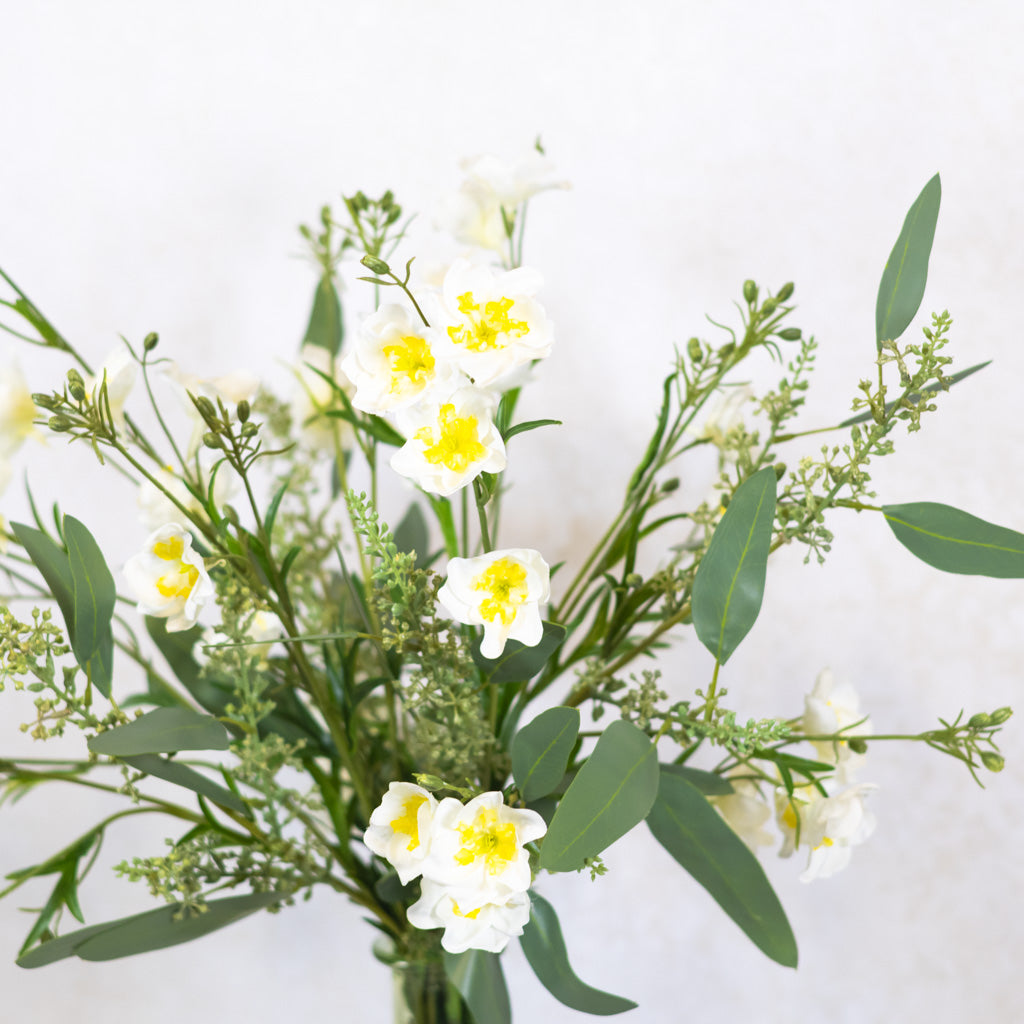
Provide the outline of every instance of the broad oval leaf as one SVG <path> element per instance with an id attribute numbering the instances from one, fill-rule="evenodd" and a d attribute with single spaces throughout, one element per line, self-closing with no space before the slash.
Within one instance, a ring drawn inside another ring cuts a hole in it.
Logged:
<path id="1" fill-rule="evenodd" d="M 767 956 L 785 966 L 796 967 L 798 956 L 795 938 L 784 911 L 758 860 L 697 789 L 681 776 L 663 769 L 657 798 L 647 820 L 648 826 L 657 840 L 680 865 L 709 892 L 719 905 Z"/>
<path id="2" fill-rule="evenodd" d="M 548 991 L 563 1004 L 581 1012 L 596 1015 L 613 1015 L 635 1008 L 638 1004 L 628 999 L 610 994 L 585 984 L 572 970 L 557 916 L 552 906 L 536 893 L 531 893 L 532 904 L 530 920 L 520 938 L 521 947 L 534 973 Z"/>
<path id="3" fill-rule="evenodd" d="M 585 860 L 600 853 L 646 817 L 654 802 L 658 787 L 658 766 L 655 746 L 644 732 L 631 722 L 620 719 L 608 726 L 559 803 L 541 848 L 540 867 L 550 871 L 571 871 L 583 867 Z"/>
<path id="4" fill-rule="evenodd" d="M 74 622 L 73 580 L 67 553 L 46 534 L 41 531 L 21 523 L 11 522 L 11 530 L 42 576 L 60 609 L 71 639 Z"/>
<path id="5" fill-rule="evenodd" d="M 902 229 L 883 271 L 876 302 L 876 342 L 880 348 L 882 340 L 895 340 L 901 336 L 915 316 L 920 306 L 926 285 L 928 266 L 941 199 L 940 177 L 937 173 L 925 186 L 907 213 Z"/>
<path id="6" fill-rule="evenodd" d="M 526 682 L 539 672 L 553 653 L 565 640 L 566 628 L 561 625 L 544 621 L 542 639 L 533 647 L 509 639 L 501 656 L 496 659 L 488 659 L 479 653 L 479 640 L 473 644 L 472 653 L 473 659 L 490 683 Z"/>
<path id="7" fill-rule="evenodd" d="M 1024 578 L 1024 534 L 988 522 L 948 505 L 930 502 L 916 502 L 882 507 L 886 521 L 901 544 L 917 557 L 935 568 L 952 573 L 1000 578 Z"/>
<path id="8" fill-rule="evenodd" d="M 752 627 L 760 611 L 764 590 L 767 561 L 771 543 L 776 497 L 776 476 L 773 467 L 766 467 L 745 480 L 736 491 L 715 531 L 697 570 L 692 593 L 692 619 L 699 639 L 720 664 L 724 664 Z"/>
<path id="9" fill-rule="evenodd" d="M 155 753 L 167 753 L 185 750 L 223 750 L 228 748 L 228 734 L 224 726 L 214 718 L 185 708 L 158 708 L 124 725 L 108 730 L 89 739 L 87 748 L 94 753 L 116 756 L 130 756 Z"/>
<path id="10" fill-rule="evenodd" d="M 343 337 L 343 324 L 340 300 L 331 273 L 325 273 L 321 278 L 316 289 L 309 321 L 303 341 L 303 345 L 312 345 L 324 349 L 333 356 L 337 356 L 341 348 Z"/>
<path id="11" fill-rule="evenodd" d="M 116 590 L 114 580 L 98 545 L 86 527 L 71 515 L 64 515 L 63 525 L 71 575 L 74 607 L 74 637 L 72 646 L 77 660 L 89 673 L 90 678 L 104 696 L 110 698 L 112 675 L 113 639 L 111 625 L 116 598 Z"/>
<path id="12" fill-rule="evenodd" d="M 471 949 L 459 954 L 443 953 L 446 975 L 466 1002 L 475 1024 L 511 1024 L 511 1007 L 499 955 L 476 949 Z"/>
<path id="13" fill-rule="evenodd" d="M 544 711 L 517 733 L 511 747 L 511 755 L 513 776 L 523 798 L 528 802 L 549 795 L 564 777 L 567 762 L 579 734 L 580 714 L 578 709 L 558 706 Z"/>
<path id="14" fill-rule="evenodd" d="M 664 763 L 659 766 L 661 772 L 672 774 L 684 779 L 706 796 L 721 796 L 728 795 L 734 792 L 734 787 L 728 778 L 717 773 L 695 768 L 689 766 L 669 763 Z"/>
<path id="15" fill-rule="evenodd" d="M 228 789 L 214 782 L 203 774 L 188 766 L 179 762 L 153 754 L 141 754 L 121 758 L 129 765 L 138 771 L 164 780 L 197 793 L 224 807 L 251 818 L 252 813 L 244 802 Z"/>

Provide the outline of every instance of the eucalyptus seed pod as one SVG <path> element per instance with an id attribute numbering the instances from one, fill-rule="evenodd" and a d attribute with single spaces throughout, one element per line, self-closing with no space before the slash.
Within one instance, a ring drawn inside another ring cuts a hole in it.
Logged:
<path id="1" fill-rule="evenodd" d="M 758 288 L 756 284 L 753 280 L 747 279 L 743 285 L 743 294 L 745 301 L 752 306 L 757 300 L 758 292 Z"/>
<path id="2" fill-rule="evenodd" d="M 774 464 L 773 468 L 776 476 L 776 481 L 781 481 L 787 470 L 786 464 L 782 462 L 779 462 Z"/>

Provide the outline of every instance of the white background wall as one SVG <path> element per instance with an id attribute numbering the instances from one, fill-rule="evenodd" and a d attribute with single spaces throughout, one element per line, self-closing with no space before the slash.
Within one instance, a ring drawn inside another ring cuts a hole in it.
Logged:
<path id="1" fill-rule="evenodd" d="M 925 306 L 953 312 L 959 366 L 992 357 L 995 366 L 946 397 L 940 414 L 874 473 L 881 501 L 939 500 L 1023 529 L 1019 310 L 1024 267 L 1022 8 L 1012 3 L 561 3 L 259 3 L 43 2 L 4 5 L 0 46 L 0 262 L 69 337 L 98 361 L 122 334 L 137 340 L 154 328 L 185 367 L 211 375 L 243 365 L 267 374 L 296 351 L 314 282 L 294 229 L 342 191 L 394 189 L 408 208 L 427 210 L 458 181 L 456 158 L 486 150 L 512 157 L 540 134 L 574 190 L 540 197 L 532 209 L 526 256 L 546 275 L 545 302 L 558 327 L 558 341 L 524 412 L 565 419 L 565 427 L 517 440 L 505 540 L 542 549 L 550 561 L 580 557 L 612 512 L 648 431 L 673 344 L 707 328 L 703 314 L 727 319 L 743 279 L 797 282 L 798 322 L 822 343 L 806 427 L 840 419 L 873 357 L 874 299 L 882 267 L 909 203 L 937 169 L 944 195 Z M 645 833 L 611 849 L 605 880 L 545 879 L 541 889 L 560 912 L 574 963 L 583 978 L 641 1001 L 633 1021 L 904 1021 L 1015 1020 L 1018 996 L 1024 742 L 1015 721 L 1006 736 L 1007 770 L 980 791 L 960 765 L 920 747 L 873 745 L 864 778 L 877 782 L 878 831 L 841 877 L 803 887 L 797 862 L 764 858 L 802 945 L 798 972 L 768 963 Z M 724 680 L 741 714 L 794 713 L 823 665 L 857 686 L 879 733 L 929 728 L 937 718 L 1018 702 L 1024 632 L 1024 583 L 943 576 L 912 560 L 875 516 L 837 518 L 838 545 L 824 570 L 783 551 L 773 564 L 763 613 Z M 106 966 L 70 961 L 33 973 L 12 966 L 30 918 L 0 903 L 0 1019 L 43 1023 L 77 1019 L 131 1022 L 315 1019 L 388 1021 L 388 977 L 368 953 L 372 933 L 348 905 L 323 893 L 310 905 L 248 921 L 199 943 Z M 116 563 L 140 541 L 128 493 L 80 449 L 29 450 L 36 491 L 92 524 Z M 33 863 L 85 829 L 101 806 L 75 794 L 43 791 L 0 813 L 0 873 Z M 517 1021 L 582 1020 L 547 997 L 513 947 L 506 958 Z M 149 907 L 145 893 L 102 872 L 83 897 L 90 923 Z M 113 833 L 102 862 L 162 849 L 163 826 L 142 819 Z M 668 682 L 680 696 L 707 681 L 708 659 L 691 643 Z M 26 749 L 16 727 L 26 708 L 6 693 L 0 715 L 0 752 Z M 34 390 L 56 382 L 62 363 L 20 353 Z M 366 310 L 370 297 L 356 285 L 346 295 L 351 314 Z M 16 517 L 24 508 L 13 484 L 2 509 Z"/>

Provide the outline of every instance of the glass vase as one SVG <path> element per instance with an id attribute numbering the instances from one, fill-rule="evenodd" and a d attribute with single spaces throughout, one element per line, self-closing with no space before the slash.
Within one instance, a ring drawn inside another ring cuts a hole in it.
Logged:
<path id="1" fill-rule="evenodd" d="M 441 959 L 432 959 L 407 961 L 401 960 L 392 962 L 394 1024 L 474 1024 L 457 989 L 449 982 Z"/>

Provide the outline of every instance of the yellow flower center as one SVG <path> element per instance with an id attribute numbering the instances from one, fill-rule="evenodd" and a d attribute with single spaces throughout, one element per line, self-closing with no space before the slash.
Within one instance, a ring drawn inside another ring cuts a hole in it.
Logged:
<path id="1" fill-rule="evenodd" d="M 499 874 L 517 856 L 517 840 L 515 826 L 511 823 L 499 823 L 497 809 L 483 808 L 478 812 L 471 825 L 458 826 L 462 847 L 453 859 L 460 865 L 470 865 L 482 857 L 490 874 Z"/>
<path id="2" fill-rule="evenodd" d="M 406 848 L 410 851 L 415 850 L 420 844 L 418 822 L 418 813 L 421 806 L 427 801 L 427 796 L 420 794 L 413 794 L 402 803 L 402 814 L 390 822 L 392 829 L 397 833 L 408 835 L 410 839 Z"/>
<path id="3" fill-rule="evenodd" d="M 529 333 L 530 328 L 526 321 L 511 320 L 508 314 L 515 301 L 506 297 L 484 303 L 482 309 L 471 291 L 457 297 L 458 308 L 467 318 L 467 325 L 448 327 L 448 334 L 453 343 L 463 345 L 470 351 L 478 352 L 502 348 L 508 344 L 508 339 L 521 337 Z"/>
<path id="4" fill-rule="evenodd" d="M 487 595 L 480 603 L 480 612 L 485 620 L 492 622 L 498 617 L 505 626 L 512 623 L 520 606 L 528 600 L 528 588 L 525 569 L 520 563 L 509 558 L 500 558 L 494 562 L 483 572 L 475 577 L 472 582 L 473 589 L 485 591 Z"/>
<path id="5" fill-rule="evenodd" d="M 430 427 L 425 427 L 417 431 L 414 438 L 424 443 L 423 457 L 430 463 L 436 465 L 442 464 L 455 472 L 464 472 L 470 464 L 481 460 L 487 455 L 487 449 L 479 442 L 477 419 L 472 416 L 459 417 L 452 402 L 440 406 L 437 433 Z"/>
<path id="6" fill-rule="evenodd" d="M 790 828 L 795 830 L 798 824 L 798 820 L 796 811 L 792 803 L 788 803 L 783 811 L 782 818 L 783 822 Z"/>
<path id="7" fill-rule="evenodd" d="M 435 360 L 425 339 L 414 335 L 402 337 L 394 344 L 384 346 L 381 351 L 388 361 L 392 379 L 390 391 L 394 393 L 412 386 L 420 391 L 434 375 Z"/>
<path id="8" fill-rule="evenodd" d="M 814 849 L 819 849 L 823 846 L 829 848 L 833 846 L 834 842 L 830 837 L 826 836 L 822 840 L 822 842 Z"/>
<path id="9" fill-rule="evenodd" d="M 475 920 L 483 908 L 479 907 L 469 912 L 463 912 L 459 907 L 457 903 L 453 900 L 452 906 L 454 914 L 457 916 L 467 919 Z"/>
<path id="10" fill-rule="evenodd" d="M 161 595 L 168 598 L 187 597 L 199 578 L 199 570 L 194 566 L 185 564 L 182 560 L 184 545 L 183 538 L 174 536 L 166 540 L 157 541 L 153 547 L 153 554 L 160 559 L 172 564 L 170 571 L 159 577 L 154 585 Z"/>

